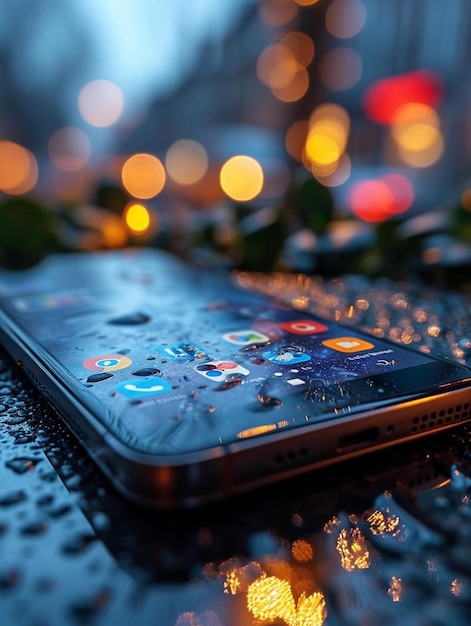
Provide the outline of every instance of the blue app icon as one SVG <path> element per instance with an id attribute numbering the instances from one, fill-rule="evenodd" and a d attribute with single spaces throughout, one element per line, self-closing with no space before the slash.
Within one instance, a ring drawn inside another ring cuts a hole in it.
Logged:
<path id="1" fill-rule="evenodd" d="M 282 365 L 290 365 L 305 362 L 311 360 L 310 356 L 304 352 L 289 347 L 287 348 L 279 348 L 265 352 L 263 353 L 263 357 L 268 360 L 274 363 Z"/>
<path id="2" fill-rule="evenodd" d="M 122 394 L 132 398 L 142 398 L 170 391 L 172 389 L 172 385 L 164 379 L 159 377 L 149 377 L 142 379 L 132 379 L 123 381 L 116 386 L 116 389 Z"/>

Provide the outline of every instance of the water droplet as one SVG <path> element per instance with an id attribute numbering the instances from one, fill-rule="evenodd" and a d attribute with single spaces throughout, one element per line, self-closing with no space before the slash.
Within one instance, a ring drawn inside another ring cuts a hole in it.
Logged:
<path id="1" fill-rule="evenodd" d="M 21 444 L 25 444 L 34 442 L 34 437 L 35 436 L 22 434 L 17 436 L 14 441 L 14 444 L 20 445 Z"/>
<path id="2" fill-rule="evenodd" d="M 106 372 L 101 372 L 99 373 L 93 374 L 88 377 L 87 380 L 88 383 L 93 383 L 102 381 L 110 378 L 113 377 L 113 374 Z"/>
<path id="3" fill-rule="evenodd" d="M 10 460 L 5 463 L 6 467 L 12 470 L 17 474 L 21 474 L 25 473 L 34 469 L 41 460 L 42 459 L 23 457 L 19 457 Z"/>
<path id="4" fill-rule="evenodd" d="M 68 542 L 62 546 L 62 550 L 65 554 L 72 555 L 76 555 L 81 553 L 85 551 L 97 538 L 93 535 L 88 534 L 84 534 L 76 537 Z"/>
<path id="5" fill-rule="evenodd" d="M 24 491 L 19 490 L 17 491 L 13 491 L 4 495 L 0 499 L 0 505 L 5 507 L 15 505 L 22 502 L 26 501 L 26 495 Z"/>
<path id="6" fill-rule="evenodd" d="M 150 316 L 144 313 L 140 312 L 135 312 L 109 319 L 107 323 L 114 325 L 138 325 L 147 323 L 151 320 Z"/>
<path id="7" fill-rule="evenodd" d="M 0 589 L 6 590 L 17 586 L 21 579 L 21 576 L 18 570 L 14 569 L 4 572 L 0 572 Z"/>
<path id="8" fill-rule="evenodd" d="M 159 369 L 151 367 L 146 367 L 133 371 L 133 375 L 137 376 L 141 376 L 146 377 L 144 376 L 158 375 L 161 373 Z"/>
<path id="9" fill-rule="evenodd" d="M 23 526 L 20 530 L 22 535 L 33 536 L 43 534 L 48 528 L 46 523 L 42 521 L 33 521 Z"/>
<path id="10" fill-rule="evenodd" d="M 233 375 L 235 376 L 228 376 L 224 382 L 222 384 L 215 388 L 215 391 L 223 391 L 231 389 L 243 383 L 243 379 L 239 376 Z"/>

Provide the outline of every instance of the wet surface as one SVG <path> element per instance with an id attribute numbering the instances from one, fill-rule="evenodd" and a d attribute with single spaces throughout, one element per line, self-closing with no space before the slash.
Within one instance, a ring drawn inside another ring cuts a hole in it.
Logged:
<path id="1" fill-rule="evenodd" d="M 242 496 L 194 511 L 158 512 L 131 505 L 115 493 L 53 411 L 0 352 L 0 623 L 22 626 L 80 625 L 239 626 L 258 624 L 301 626 L 428 625 L 465 626 L 471 622 L 471 466 L 470 427 L 465 425 L 445 433 Z M 298 303 L 330 318 L 362 325 L 376 336 L 383 336 L 471 364 L 470 295 L 412 288 L 383 281 L 372 284 L 353 278 L 326 283 L 277 277 L 265 289 L 280 292 Z M 268 388 L 261 393 L 260 403 L 276 411 L 276 394 Z M 325 385 L 322 393 L 338 396 L 342 390 Z M 288 456 L 278 462 L 291 463 Z"/>

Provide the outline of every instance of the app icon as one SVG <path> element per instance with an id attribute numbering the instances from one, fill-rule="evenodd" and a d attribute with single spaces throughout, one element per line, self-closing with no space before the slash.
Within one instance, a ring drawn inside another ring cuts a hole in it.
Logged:
<path id="1" fill-rule="evenodd" d="M 355 337 L 339 337 L 332 339 L 328 339 L 322 342 L 324 346 L 328 347 L 340 352 L 350 353 L 362 351 L 367 350 L 374 348 L 374 344 L 359 338 Z"/>
<path id="2" fill-rule="evenodd" d="M 324 332 L 328 330 L 327 326 L 316 321 L 310 320 L 294 320 L 280 324 L 281 328 L 286 331 L 294 334 L 305 335 L 309 335 Z"/>
<path id="3" fill-rule="evenodd" d="M 264 358 L 274 363 L 284 365 L 290 365 L 311 360 L 311 357 L 307 354 L 293 347 L 287 347 L 285 348 L 278 348 L 263 353 Z"/>
<path id="4" fill-rule="evenodd" d="M 235 374 L 241 374 L 245 376 L 249 375 L 249 370 L 237 363 L 229 361 L 211 361 L 206 363 L 197 365 L 194 369 L 198 373 L 207 378 L 216 382 L 224 381 L 229 376 Z"/>
<path id="5" fill-rule="evenodd" d="M 246 329 L 223 334 L 223 339 L 231 343 L 238 345 L 244 345 L 242 346 L 253 344 L 266 343 L 270 340 L 268 337 L 261 333 L 251 329 L 244 330 Z"/>
<path id="6" fill-rule="evenodd" d="M 114 371 L 127 368 L 132 364 L 132 360 L 127 356 L 119 354 L 108 354 L 110 355 L 95 356 L 83 361 L 82 365 L 87 369 L 99 372 L 105 372 Z"/>
<path id="7" fill-rule="evenodd" d="M 194 358 L 198 359 L 207 356 L 204 349 L 195 344 L 185 343 L 178 343 L 166 346 L 159 346 L 157 349 L 160 353 L 172 359 L 179 360 L 189 360 Z"/>
<path id="8" fill-rule="evenodd" d="M 116 387 L 117 390 L 124 395 L 133 398 L 143 398 L 158 394 L 167 392 L 172 389 L 171 383 L 159 377 L 150 377 L 143 379 L 135 380 L 133 379 L 120 382 Z"/>

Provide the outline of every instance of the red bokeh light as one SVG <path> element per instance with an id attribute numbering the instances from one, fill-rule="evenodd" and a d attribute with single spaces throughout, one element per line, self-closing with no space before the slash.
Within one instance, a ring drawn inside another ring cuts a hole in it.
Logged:
<path id="1" fill-rule="evenodd" d="M 382 79 L 374 83 L 366 90 L 363 100 L 363 106 L 366 116 L 373 121 L 383 124 L 390 124 L 400 108 L 404 105 L 410 103 L 419 103 L 434 107 L 438 106 L 442 98 L 444 89 L 441 77 L 434 72 L 422 70 Z"/>
<path id="2" fill-rule="evenodd" d="M 362 180 L 353 185 L 349 193 L 349 204 L 354 214 L 361 219 L 370 222 L 376 222 L 383 221 L 395 215 L 402 213 L 411 207 L 414 199 L 414 191 L 411 182 L 404 176 L 400 174 L 389 174 L 377 179 L 368 179 Z"/>

